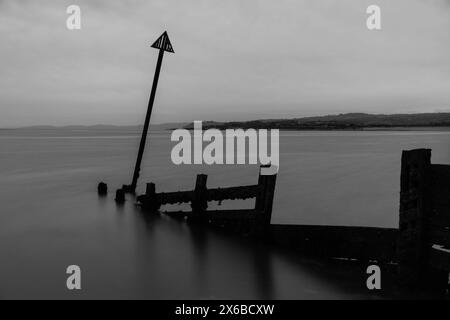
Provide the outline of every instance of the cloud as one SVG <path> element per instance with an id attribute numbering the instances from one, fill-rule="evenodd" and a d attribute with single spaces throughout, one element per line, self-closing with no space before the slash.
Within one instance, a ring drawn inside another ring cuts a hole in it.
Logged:
<path id="1" fill-rule="evenodd" d="M 146 108 L 157 52 L 148 46 L 167 29 L 176 53 L 164 57 L 154 116 L 154 121 L 218 120 L 287 117 L 354 111 L 379 112 L 416 112 L 450 109 L 450 44 L 448 40 L 450 25 L 448 1 L 395 0 L 377 0 L 382 10 L 382 31 L 370 32 L 365 27 L 365 9 L 372 1 L 292 1 L 288 0 L 222 1 L 218 0 L 188 1 L 163 0 L 147 1 L 77 1 L 82 11 L 82 31 L 68 31 L 65 26 L 66 8 L 74 1 L 22 1 L 2 0 L 0 4 L 0 38 L 2 42 L 0 53 L 0 126 L 37 124 L 106 123 L 125 124 L 140 123 Z"/>

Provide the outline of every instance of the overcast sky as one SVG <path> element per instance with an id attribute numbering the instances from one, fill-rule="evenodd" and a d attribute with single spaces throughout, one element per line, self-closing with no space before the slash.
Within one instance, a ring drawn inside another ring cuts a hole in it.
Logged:
<path id="1" fill-rule="evenodd" d="M 165 53 L 152 119 L 153 123 L 199 120 L 237 120 L 296 117 L 351 112 L 391 113 L 450 111 L 450 0 L 444 0 L 314 0 L 226 0 L 76 1 L 35 1 L 0 0 L 0 127 L 46 124 L 55 125 L 82 124 L 138 124 L 143 122 L 158 52 L 149 46 L 166 29 L 176 53 Z M 376 3 L 382 8 L 382 31 L 369 31 L 366 27 L 366 7 Z M 74 3 L 81 7 L 82 30 L 70 31 L 66 29 L 66 7 Z"/>

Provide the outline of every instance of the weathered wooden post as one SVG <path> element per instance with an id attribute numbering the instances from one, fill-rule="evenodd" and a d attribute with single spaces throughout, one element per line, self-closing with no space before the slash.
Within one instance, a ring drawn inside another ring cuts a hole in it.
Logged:
<path id="1" fill-rule="evenodd" d="M 269 165 L 265 165 L 260 167 L 260 173 L 258 179 L 258 185 L 259 191 L 256 197 L 255 204 L 255 210 L 259 215 L 256 222 L 256 232 L 264 233 L 270 225 L 272 212 L 274 193 L 275 192 L 276 180 L 277 174 L 269 175 L 261 175 L 261 169 L 265 167 L 269 167 Z"/>
<path id="2" fill-rule="evenodd" d="M 156 187 L 155 189 L 155 184 L 153 183 L 147 183 L 146 186 L 146 196 L 153 196 L 155 195 Z"/>
<path id="3" fill-rule="evenodd" d="M 108 189 L 107 184 L 103 182 L 100 182 L 98 185 L 97 190 L 98 188 L 98 195 L 103 196 L 107 195 Z"/>
<path id="4" fill-rule="evenodd" d="M 146 186 L 146 190 L 145 197 L 146 199 L 145 204 L 145 208 L 148 209 L 155 211 L 153 210 L 157 210 L 161 207 L 160 206 L 156 197 L 156 188 L 154 183 L 147 183 Z"/>
<path id="5" fill-rule="evenodd" d="M 265 183 L 266 187 L 264 203 L 263 225 L 268 226 L 269 226 L 271 222 L 272 211 L 276 182 L 277 174 L 272 174 L 274 175 L 268 175 L 267 174 Z"/>
<path id="6" fill-rule="evenodd" d="M 264 211 L 266 188 L 267 175 L 261 175 L 261 168 L 260 171 L 258 178 L 258 192 L 255 201 L 255 210 L 260 211 Z"/>
<path id="7" fill-rule="evenodd" d="M 431 247 L 430 240 L 430 220 L 432 216 L 431 183 L 431 149 L 418 149 L 409 151 L 402 151 L 401 174 L 400 211 L 398 246 L 399 275 L 402 283 L 410 286 L 431 288 L 442 287 L 448 279 L 448 275 L 437 270 L 431 270 L 429 263 L 429 255 Z"/>
<path id="8" fill-rule="evenodd" d="M 116 203 L 121 204 L 123 204 L 125 201 L 125 193 L 123 189 L 118 189 L 117 188 L 116 193 L 115 199 Z"/>
<path id="9" fill-rule="evenodd" d="M 202 218 L 202 214 L 206 211 L 207 207 L 207 174 L 198 174 L 196 180 L 196 184 L 195 186 L 193 199 L 191 203 L 192 211 L 192 219 L 198 220 Z"/>

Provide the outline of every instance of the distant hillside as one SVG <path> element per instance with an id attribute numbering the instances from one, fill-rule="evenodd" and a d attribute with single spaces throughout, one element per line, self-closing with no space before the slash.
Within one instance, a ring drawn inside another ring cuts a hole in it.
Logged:
<path id="1" fill-rule="evenodd" d="M 260 129 L 265 128 L 269 129 L 292 130 L 352 130 L 402 128 L 450 127 L 450 113 L 394 114 L 390 115 L 380 114 L 352 113 L 343 114 L 287 119 L 269 119 L 245 121 L 220 122 L 210 121 L 202 121 L 203 129 L 215 128 L 220 129 L 249 128 Z M 85 135 L 98 134 L 102 135 L 125 134 L 135 135 L 141 133 L 143 126 L 126 126 L 104 125 L 83 126 L 74 125 L 70 126 L 35 126 L 12 129 L 0 129 L 4 133 L 13 132 L 24 134 L 38 133 L 41 134 L 62 134 L 71 135 L 76 134 Z M 176 123 L 150 124 L 150 131 L 156 131 L 171 130 L 179 128 L 193 129 L 193 123 L 180 122 Z"/>
<path id="2" fill-rule="evenodd" d="M 450 113 L 432 113 L 410 114 L 394 114 L 390 115 L 380 114 L 352 113 L 346 113 L 348 114 L 331 115 L 290 119 L 279 119 L 257 120 L 238 122 L 217 122 L 211 121 L 203 122 L 203 129 L 214 128 L 220 129 L 247 128 L 252 128 L 259 129 L 261 128 L 287 130 L 358 130 L 371 128 L 420 127 L 450 127 Z M 190 124 L 184 128 L 193 129 L 193 124 Z"/>
<path id="3" fill-rule="evenodd" d="M 80 136 L 80 137 L 87 136 L 116 136 L 114 135 L 123 136 L 139 136 L 142 132 L 142 126 L 138 125 L 134 126 L 97 125 L 88 126 L 76 125 L 71 125 L 69 126 L 34 126 L 15 128 L 10 128 L 0 129 L 1 135 L 16 136 L 61 136 L 65 137 Z M 150 124 L 150 131 L 164 131 L 183 127 L 187 125 L 187 123 L 168 123 L 164 124 Z"/>
<path id="4" fill-rule="evenodd" d="M 127 126 L 113 125 L 75 125 L 61 126 L 39 125 L 36 126 L 32 126 L 13 128 L 4 128 L 0 130 L 28 131 L 54 131 L 79 132 L 83 131 L 96 132 L 111 132 L 118 131 L 116 132 L 129 131 L 142 131 L 142 125 L 131 125 Z M 189 124 L 185 122 L 183 123 L 172 123 L 154 124 L 150 124 L 150 130 L 167 130 L 175 128 L 180 128 Z"/>

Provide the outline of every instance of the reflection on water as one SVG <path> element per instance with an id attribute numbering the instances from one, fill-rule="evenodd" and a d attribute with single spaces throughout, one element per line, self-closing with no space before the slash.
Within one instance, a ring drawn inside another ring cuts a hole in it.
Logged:
<path id="1" fill-rule="evenodd" d="M 350 274 L 320 262 L 305 259 L 248 239 L 228 235 L 219 230 L 192 226 L 168 217 L 141 212 L 130 196 L 122 207 L 113 202 L 115 188 L 129 182 L 139 137 L 131 135 L 120 137 L 85 137 L 81 139 L 61 137 L 1 137 L 0 142 L 1 175 L 0 196 L 2 207 L 0 213 L 0 298 L 122 298 L 189 299 L 227 298 L 238 299 L 281 299 L 366 297 L 363 266 L 356 266 Z M 403 134 L 389 133 L 365 133 L 302 132 L 281 134 L 281 161 L 272 222 L 365 225 L 395 227 L 397 223 L 400 155 L 402 148 L 433 147 L 433 162 L 450 163 L 449 134 L 424 132 Z M 166 133 L 151 136 L 138 192 L 143 192 L 143 182 L 154 181 L 158 191 L 192 190 L 196 173 L 208 173 L 208 186 L 243 185 L 257 183 L 258 166 L 175 166 L 170 164 L 170 140 Z M 82 292 L 70 292 L 65 289 L 66 266 L 78 264 L 82 270 Z M 109 184 L 109 196 L 99 198 L 96 193 L 97 183 L 102 180 Z M 224 203 L 227 207 L 252 207 L 252 202 Z"/>

